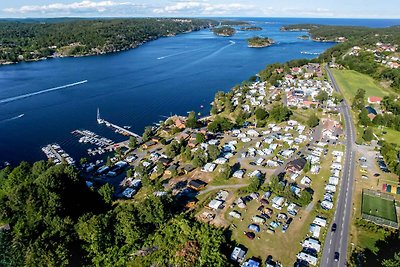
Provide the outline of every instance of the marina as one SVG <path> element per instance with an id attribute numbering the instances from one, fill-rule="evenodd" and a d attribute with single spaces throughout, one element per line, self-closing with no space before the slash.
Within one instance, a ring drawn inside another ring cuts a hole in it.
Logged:
<path id="1" fill-rule="evenodd" d="M 110 139 L 100 136 L 93 132 L 88 130 L 75 130 L 71 133 L 79 137 L 79 143 L 88 144 L 89 144 L 93 145 L 97 147 L 96 149 L 88 149 L 87 151 L 89 155 L 93 156 L 97 154 L 101 155 L 102 154 L 108 151 L 112 151 L 114 147 L 114 143 L 115 142 Z"/>
<path id="2" fill-rule="evenodd" d="M 50 161 L 57 165 L 64 163 L 66 163 L 70 165 L 74 165 L 75 164 L 75 160 L 61 148 L 61 146 L 57 144 L 50 144 L 42 148 L 42 150 Z"/>

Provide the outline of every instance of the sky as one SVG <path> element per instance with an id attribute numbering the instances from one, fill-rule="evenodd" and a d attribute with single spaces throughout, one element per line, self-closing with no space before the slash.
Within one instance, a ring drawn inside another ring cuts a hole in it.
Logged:
<path id="1" fill-rule="evenodd" d="M 399 0 L 273 0 L 195 0 L 191 1 L 183 0 L 0 0 L 0 17 L 6 18 L 36 17 L 158 17 L 296 17 L 329 18 L 400 18 L 400 9 Z"/>

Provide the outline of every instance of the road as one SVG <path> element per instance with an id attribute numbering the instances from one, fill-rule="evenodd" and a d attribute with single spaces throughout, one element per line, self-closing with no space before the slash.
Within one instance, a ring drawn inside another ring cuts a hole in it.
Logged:
<path id="1" fill-rule="evenodd" d="M 342 177 L 339 192 L 337 197 L 336 206 L 333 222 L 337 224 L 337 228 L 335 232 L 332 232 L 330 227 L 326 237 L 321 260 L 321 266 L 325 267 L 332 266 L 346 266 L 346 261 L 350 224 L 352 209 L 352 201 L 354 173 L 356 159 L 355 156 L 355 131 L 350 109 L 347 102 L 345 100 L 341 103 L 340 110 L 344 118 L 345 128 L 345 138 L 346 136 L 345 147 L 346 147 L 344 165 L 342 171 Z M 326 70 L 335 90 L 341 92 L 329 68 L 326 65 Z M 339 251 L 339 261 L 334 261 L 334 253 Z"/>
<path id="2" fill-rule="evenodd" d="M 248 184 L 234 184 L 236 185 L 231 185 L 213 186 L 207 186 L 207 189 L 200 191 L 199 195 L 202 195 L 215 190 L 235 189 L 237 189 L 248 186 Z"/>

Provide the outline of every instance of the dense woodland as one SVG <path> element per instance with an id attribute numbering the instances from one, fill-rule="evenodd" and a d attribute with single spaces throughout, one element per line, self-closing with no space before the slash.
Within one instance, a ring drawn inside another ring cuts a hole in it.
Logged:
<path id="1" fill-rule="evenodd" d="M 215 25 L 217 21 L 201 19 L 167 19 L 145 18 L 137 18 L 133 19 L 98 19 L 94 20 L 82 19 L 48 20 L 40 21 L 32 20 L 12 21 L 6 20 L 0 21 L 0 63 L 33 60 L 49 57 L 58 56 L 91 55 L 113 52 L 133 48 L 147 41 L 156 39 L 160 37 L 175 35 L 181 33 L 198 30 Z"/>
<path id="2" fill-rule="evenodd" d="M 150 196 L 138 202 L 123 202 L 112 205 L 109 199 L 113 191 L 105 187 L 96 192 L 88 188 L 75 169 L 68 166 L 53 166 L 43 161 L 32 164 L 23 163 L 14 169 L 6 168 L 0 171 L 0 223 L 9 223 L 11 230 L 0 230 L 0 266 L 128 266 L 150 266 L 154 263 L 158 266 L 225 266 L 226 258 L 222 252 L 227 242 L 223 231 L 195 221 L 174 207 L 171 196 L 161 197 Z"/>

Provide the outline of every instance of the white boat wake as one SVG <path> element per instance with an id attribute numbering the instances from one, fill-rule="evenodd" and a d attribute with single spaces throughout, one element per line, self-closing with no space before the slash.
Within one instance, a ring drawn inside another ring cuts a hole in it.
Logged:
<path id="1" fill-rule="evenodd" d="M 25 114 L 20 114 L 20 115 L 7 119 L 5 119 L 1 121 L 0 122 L 1 123 L 12 121 L 23 117 Z"/>
<path id="2" fill-rule="evenodd" d="M 201 48 L 201 49 L 190 50 L 182 52 L 177 53 L 164 56 L 156 58 L 159 60 L 160 60 L 171 57 L 177 56 L 188 53 L 199 51 L 205 48 Z"/>
<path id="3" fill-rule="evenodd" d="M 3 99 L 0 99 L 0 104 L 11 102 L 26 98 L 42 94 L 67 88 L 83 84 L 88 82 L 88 80 L 84 80 L 82 81 L 81 81 L 65 85 L 57 87 L 47 89 L 31 93 L 21 95 Z"/>
<path id="4" fill-rule="evenodd" d="M 301 51 L 301 54 L 312 55 L 319 55 L 322 53 L 316 52 L 311 52 L 305 51 Z"/>

